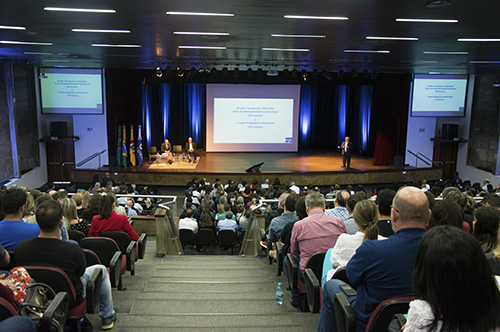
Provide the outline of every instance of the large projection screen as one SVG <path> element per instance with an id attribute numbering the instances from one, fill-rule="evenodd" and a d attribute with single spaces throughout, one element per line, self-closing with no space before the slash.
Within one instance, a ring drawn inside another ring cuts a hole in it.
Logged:
<path id="1" fill-rule="evenodd" d="M 298 129 L 300 94 L 300 85 L 259 85 L 237 84 L 207 84 L 207 97 L 206 152 L 296 152 L 298 148 Z"/>

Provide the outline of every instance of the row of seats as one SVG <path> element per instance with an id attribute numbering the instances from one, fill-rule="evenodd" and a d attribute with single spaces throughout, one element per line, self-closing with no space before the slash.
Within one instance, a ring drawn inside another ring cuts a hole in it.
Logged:
<path id="1" fill-rule="evenodd" d="M 208 246 L 217 243 L 231 248 L 231 254 L 233 254 L 233 249 L 237 242 L 237 236 L 235 232 L 231 230 L 223 230 L 219 231 L 216 235 L 212 229 L 204 228 L 198 230 L 196 235 L 192 230 L 186 229 L 179 229 L 179 237 L 183 248 L 187 245 L 197 245 L 201 246 L 204 245 Z M 243 234 L 241 238 L 245 237 L 244 236 L 244 231 Z"/>

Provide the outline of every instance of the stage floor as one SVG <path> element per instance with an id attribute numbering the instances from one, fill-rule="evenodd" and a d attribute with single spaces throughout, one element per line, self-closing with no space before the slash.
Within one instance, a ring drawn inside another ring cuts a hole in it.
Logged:
<path id="1" fill-rule="evenodd" d="M 293 181 L 300 185 L 313 184 L 325 185 L 340 184 L 358 184 L 408 182 L 419 181 L 423 179 L 436 180 L 442 177 L 442 168 L 419 168 L 399 166 L 373 166 L 373 158 L 354 155 L 351 160 L 351 169 L 342 168 L 342 156 L 338 153 L 301 151 L 296 153 L 243 153 L 199 152 L 201 157 L 195 169 L 178 169 L 166 167 L 150 167 L 149 158 L 145 158 L 145 164 L 141 167 L 103 167 L 97 170 L 81 169 L 73 169 L 71 181 L 80 182 L 91 182 L 94 175 L 109 171 L 117 182 L 121 182 L 154 185 L 177 186 L 184 185 L 196 176 L 200 179 L 205 177 L 210 183 L 219 177 L 224 184 L 229 179 L 237 181 L 243 179 L 250 183 L 255 180 L 261 183 L 268 179 L 272 182 L 278 176 L 283 184 Z M 259 173 L 245 173 L 246 169 L 263 162 Z"/>

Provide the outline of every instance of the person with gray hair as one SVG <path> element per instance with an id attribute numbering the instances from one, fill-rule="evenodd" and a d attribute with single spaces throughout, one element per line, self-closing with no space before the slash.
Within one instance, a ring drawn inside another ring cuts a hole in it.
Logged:
<path id="1" fill-rule="evenodd" d="M 336 193 L 335 201 L 334 202 L 335 206 L 333 209 L 329 209 L 325 210 L 325 214 L 338 217 L 344 221 L 344 222 L 351 217 L 347 209 L 347 202 L 349 198 L 352 195 L 346 190 L 338 190 Z"/>
<path id="2" fill-rule="evenodd" d="M 305 269 L 308 261 L 313 254 L 317 252 L 326 251 L 334 246 L 339 235 L 347 232 L 344 222 L 340 218 L 333 216 L 329 216 L 324 213 L 326 200 L 323 195 L 317 192 L 312 192 L 306 196 L 305 201 L 308 217 L 295 223 L 292 232 L 290 250 L 296 260 L 299 264 L 299 270 L 298 275 L 299 279 L 303 280 L 302 273 Z M 302 304 L 303 300 L 298 289 L 292 289 L 292 305 L 298 307 Z M 285 271 L 290 281 L 289 262 L 285 258 Z"/>

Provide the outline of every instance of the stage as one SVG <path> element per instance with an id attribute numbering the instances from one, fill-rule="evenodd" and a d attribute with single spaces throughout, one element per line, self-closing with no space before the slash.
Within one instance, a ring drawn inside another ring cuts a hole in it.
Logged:
<path id="1" fill-rule="evenodd" d="M 199 179 L 206 178 L 212 184 L 217 177 L 224 183 L 231 179 L 237 182 L 243 179 L 250 183 L 255 179 L 261 184 L 268 178 L 272 184 L 275 178 L 279 178 L 283 184 L 288 184 L 292 181 L 299 185 L 307 185 L 311 184 L 323 186 L 337 184 L 370 184 L 419 181 L 423 179 L 436 180 L 442 178 L 442 168 L 419 168 L 399 166 L 373 166 L 372 157 L 352 156 L 350 169 L 342 168 L 342 156 L 338 153 L 301 151 L 296 153 L 274 153 L 270 152 L 258 153 L 199 152 L 200 158 L 195 168 L 185 169 L 152 166 L 147 156 L 143 167 L 103 167 L 97 170 L 89 169 L 72 169 L 72 182 L 91 182 L 95 174 L 99 174 L 99 178 L 103 177 L 105 172 L 109 171 L 116 182 L 134 183 L 144 185 L 183 186 L 195 176 Z M 260 169 L 260 173 L 246 173 L 245 170 L 258 163 L 263 163 Z"/>

